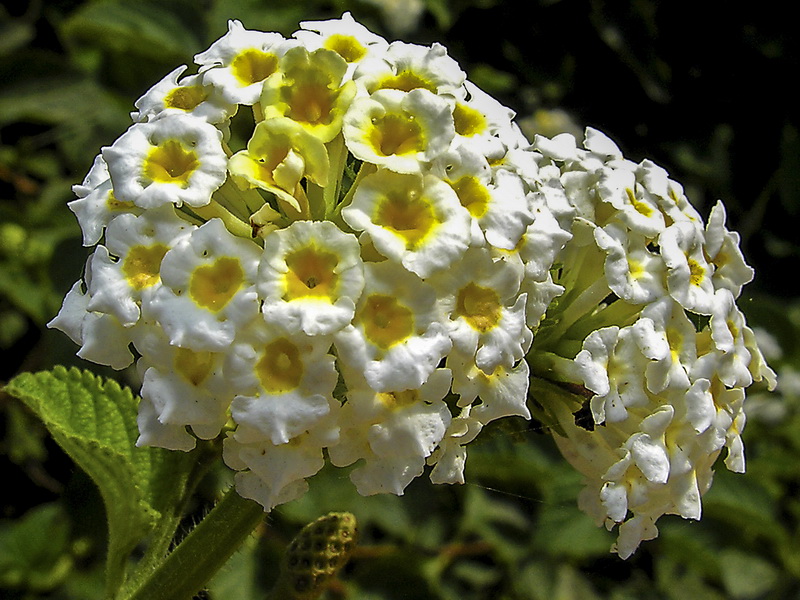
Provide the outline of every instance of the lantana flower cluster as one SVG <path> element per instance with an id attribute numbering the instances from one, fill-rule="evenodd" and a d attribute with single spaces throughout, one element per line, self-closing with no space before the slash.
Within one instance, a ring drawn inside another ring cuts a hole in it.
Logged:
<path id="1" fill-rule="evenodd" d="M 577 411 L 570 401 L 555 402 L 537 398 L 559 432 L 554 437 L 564 455 L 586 478 L 578 504 L 601 525 L 620 527 L 616 550 L 623 557 L 631 556 L 641 541 L 657 537 L 656 521 L 662 514 L 676 514 L 688 519 L 701 518 L 701 497 L 711 486 L 714 463 L 724 447 L 726 468 L 744 473 L 745 463 L 741 434 L 745 424 L 745 389 L 757 380 L 774 389 L 776 379 L 735 301 L 755 273 L 741 255 L 738 234 L 727 229 L 724 205 L 717 201 L 706 222 L 689 202 L 681 185 L 671 179 L 665 170 L 647 159 L 637 164 L 626 159 L 609 137 L 589 128 L 581 149 L 570 134 L 548 139 L 537 136 L 532 147 L 541 155 L 540 172 L 549 171 L 559 180 L 575 211 L 571 229 L 573 236 L 560 255 L 556 282 L 566 289 L 551 307 L 530 354 L 534 372 L 568 384 L 581 383 L 584 400 Z"/>
<path id="2" fill-rule="evenodd" d="M 299 497 L 325 462 L 352 467 L 349 476 L 361 494 L 402 493 L 409 483 L 427 470 L 434 483 L 463 483 L 467 444 L 490 422 L 505 416 L 536 417 L 552 430 L 564 454 L 588 479 L 580 505 L 602 524 L 621 524 L 618 552 L 625 557 L 655 533 L 655 520 L 666 512 L 699 519 L 701 495 L 710 485 L 712 464 L 723 447 L 728 468 L 742 470 L 743 390 L 755 379 L 774 381 L 734 300 L 753 275 L 738 249 L 738 235 L 727 230 L 721 203 L 705 225 L 676 183 L 652 163 L 632 164 L 604 134 L 589 129 L 582 149 L 571 136 L 525 140 L 508 109 L 474 85 L 441 45 L 422 46 L 382 39 L 345 14 L 339 19 L 305 23 L 290 37 L 246 29 L 232 20 L 227 33 L 196 57 L 192 75 L 180 66 L 138 99 L 130 128 L 100 153 L 70 205 L 82 228 L 84 245 L 95 248 L 52 325 L 80 345 L 79 357 L 120 370 L 134 364 L 142 380 L 138 444 L 188 451 L 200 440 L 223 438 L 223 457 L 241 494 L 270 508 Z M 542 393 L 537 381 L 551 381 L 558 394 Z"/>

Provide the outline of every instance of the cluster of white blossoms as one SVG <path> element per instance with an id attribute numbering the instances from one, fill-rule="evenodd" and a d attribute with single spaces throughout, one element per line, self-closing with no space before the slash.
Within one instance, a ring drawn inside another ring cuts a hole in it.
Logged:
<path id="1" fill-rule="evenodd" d="M 528 400 L 588 482 L 580 504 L 601 523 L 621 523 L 619 553 L 625 557 L 655 532 L 654 520 L 666 512 L 698 519 L 701 495 L 710 483 L 712 463 L 726 446 L 728 467 L 742 471 L 743 390 L 755 379 L 772 378 L 734 301 L 751 276 L 719 203 L 706 225 L 664 171 L 650 163 L 631 164 L 605 136 L 591 129 L 581 150 L 571 135 L 528 142 L 513 122 L 514 113 L 472 84 L 442 46 L 388 42 L 344 14 L 341 19 L 305 23 L 291 36 L 247 30 L 238 22 L 196 58 L 196 75 L 178 67 L 137 101 L 131 127 L 99 155 L 70 205 L 82 228 L 84 245 L 96 247 L 52 325 L 80 345 L 79 357 L 120 370 L 135 363 L 142 380 L 138 444 L 188 451 L 201 439 L 224 438 L 223 455 L 240 493 L 268 509 L 301 496 L 326 461 L 341 467 L 355 464 L 350 476 L 361 495 L 402 491 L 427 468 L 434 483 L 462 483 L 467 445 L 491 421 L 506 416 L 531 417 Z M 580 395 L 539 394 L 533 382 L 546 380 L 562 392 L 583 390 L 593 422 L 579 427 Z"/>
<path id="2" fill-rule="evenodd" d="M 560 182 L 575 212 L 571 230 L 573 236 L 558 258 L 556 282 L 566 289 L 550 308 L 529 355 L 534 375 L 582 385 L 585 399 L 577 412 L 572 398 L 561 402 L 535 397 L 557 426 L 555 438 L 563 454 L 587 479 L 578 504 L 602 526 L 620 525 L 616 550 L 623 558 L 631 555 L 642 541 L 657 536 L 656 520 L 663 514 L 676 514 L 688 519 L 701 518 L 701 496 L 711 485 L 714 461 L 725 447 L 725 466 L 735 472 L 744 472 L 745 464 L 741 435 L 745 422 L 745 387 L 763 379 L 771 390 L 777 383 L 736 303 L 743 286 L 755 276 L 740 252 L 738 234 L 727 230 L 724 205 L 717 201 L 706 223 L 663 168 L 647 160 L 637 164 L 625 159 L 616 145 L 604 135 L 590 128 L 581 149 L 572 135 L 534 139 L 533 149 L 540 154 L 540 176 L 547 171 Z"/>

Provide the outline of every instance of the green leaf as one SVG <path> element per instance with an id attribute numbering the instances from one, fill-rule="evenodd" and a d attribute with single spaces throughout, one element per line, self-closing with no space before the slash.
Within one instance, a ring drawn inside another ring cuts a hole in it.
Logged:
<path id="1" fill-rule="evenodd" d="M 45 504 L 30 510 L 20 520 L 0 522 L 0 587 L 22 588 L 34 591 L 48 591 L 60 585 L 71 570 L 73 562 L 68 550 L 69 534 L 69 522 L 61 507 L 56 504 Z"/>
<path id="2" fill-rule="evenodd" d="M 104 380 L 87 371 L 57 367 L 51 371 L 21 374 L 8 383 L 6 391 L 21 400 L 42 420 L 52 436 L 64 450 L 93 480 L 98 487 L 106 508 L 109 532 L 109 544 L 107 560 L 107 590 L 116 591 L 123 581 L 126 561 L 131 551 L 154 527 L 159 520 L 174 521 L 176 501 L 184 494 L 186 478 L 191 468 L 187 454 L 151 448 L 135 448 L 138 433 L 136 424 L 137 400 L 130 391 L 111 380 Z"/>
<path id="3" fill-rule="evenodd" d="M 722 579 L 729 597 L 741 600 L 746 600 L 763 596 L 774 587 L 778 579 L 778 569 L 770 562 L 757 556 L 745 553 L 739 550 L 724 550 L 721 555 Z"/>
<path id="4" fill-rule="evenodd" d="M 110 51 L 158 61 L 179 61 L 200 50 L 199 42 L 188 26 L 166 4 L 150 2 L 133 3 L 105 1 L 85 3 L 62 24 L 61 32 L 69 42 L 77 46 L 84 44 Z"/>

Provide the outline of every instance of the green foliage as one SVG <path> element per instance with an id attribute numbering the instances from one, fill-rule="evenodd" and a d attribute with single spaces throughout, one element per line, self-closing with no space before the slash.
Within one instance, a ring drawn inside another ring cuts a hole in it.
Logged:
<path id="1" fill-rule="evenodd" d="M 52 371 L 21 374 L 7 384 L 6 392 L 20 399 L 38 416 L 61 447 L 92 479 L 98 487 L 105 504 L 109 534 L 107 562 L 107 584 L 109 590 L 115 590 L 121 585 L 125 575 L 125 566 L 132 549 L 161 521 L 163 525 L 174 520 L 175 505 L 179 505 L 184 492 L 189 465 L 186 454 L 150 448 L 137 448 L 135 444 L 138 434 L 136 424 L 137 401 L 129 390 L 112 381 L 104 381 L 89 372 L 57 367 Z"/>
<path id="2" fill-rule="evenodd" d="M 73 560 L 69 546 L 69 525 L 62 507 L 56 504 L 47 504 L 32 509 L 21 520 L 0 522 L 0 587 L 9 588 L 25 588 L 38 592 L 45 592 L 54 589 L 63 583 L 72 570 Z"/>

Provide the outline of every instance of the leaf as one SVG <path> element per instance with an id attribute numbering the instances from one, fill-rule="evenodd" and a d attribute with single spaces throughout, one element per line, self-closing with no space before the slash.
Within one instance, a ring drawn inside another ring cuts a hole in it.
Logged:
<path id="1" fill-rule="evenodd" d="M 69 534 L 69 523 L 61 507 L 56 504 L 45 504 L 30 510 L 20 520 L 0 522 L 0 587 L 24 588 L 34 591 L 45 591 L 53 589 L 61 584 L 71 569 L 73 562 L 68 550 Z"/>
<path id="2" fill-rule="evenodd" d="M 106 508 L 109 532 L 109 543 L 107 561 L 107 590 L 116 590 L 122 582 L 127 558 L 131 551 L 152 529 L 163 513 L 167 516 L 184 490 L 186 474 L 191 468 L 187 454 L 151 448 L 135 448 L 135 442 L 138 434 L 136 422 L 137 402 L 130 390 L 111 380 L 104 380 L 87 371 L 57 367 L 51 371 L 21 374 L 8 383 L 5 391 L 21 400 L 42 420 L 52 436 L 69 456 L 90 476 L 98 487 Z"/>
<path id="3" fill-rule="evenodd" d="M 535 548 L 542 550 L 549 555 L 581 559 L 607 555 L 614 539 L 613 535 L 601 528 L 596 526 L 587 515 L 579 511 L 575 504 L 561 505 L 543 505 L 536 526 L 533 538 Z"/>
<path id="4" fill-rule="evenodd" d="M 747 600 L 754 598 L 761 597 L 774 587 L 778 579 L 778 569 L 770 562 L 760 557 L 737 550 L 729 549 L 721 552 L 722 579 L 729 597 L 740 600 Z"/>
<path id="5" fill-rule="evenodd" d="M 166 4 L 150 2 L 133 3 L 106 1 L 85 3 L 62 24 L 61 31 L 67 40 L 76 46 L 86 44 L 106 50 L 158 61 L 179 61 L 199 51 L 199 42 L 190 29 L 178 15 L 168 9 Z"/>

